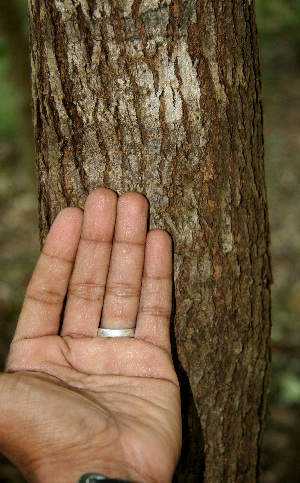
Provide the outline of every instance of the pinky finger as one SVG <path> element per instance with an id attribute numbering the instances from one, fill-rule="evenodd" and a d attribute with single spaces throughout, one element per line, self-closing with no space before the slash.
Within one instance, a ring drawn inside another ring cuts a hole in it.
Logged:
<path id="1" fill-rule="evenodd" d="M 169 351 L 171 350 L 170 339 L 170 319 L 172 307 L 172 240 L 170 236 L 166 231 L 159 229 L 154 229 L 149 232 L 147 236 L 144 267 L 141 296 L 136 326 L 135 337 L 152 343 Z"/>

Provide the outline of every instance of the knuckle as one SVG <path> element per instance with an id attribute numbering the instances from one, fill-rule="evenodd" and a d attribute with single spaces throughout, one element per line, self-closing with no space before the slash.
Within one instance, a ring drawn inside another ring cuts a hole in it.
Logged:
<path id="1" fill-rule="evenodd" d="M 170 318 L 170 310 L 167 308 L 163 306 L 159 305 L 153 305 L 149 306 L 145 306 L 141 307 L 140 312 L 145 315 L 148 316 L 156 318 L 166 318 L 164 319 Z"/>
<path id="2" fill-rule="evenodd" d="M 120 298 L 135 298 L 140 296 L 140 291 L 141 290 L 137 289 L 136 285 L 129 282 L 123 281 L 119 282 L 114 282 L 109 285 L 106 290 L 106 293 L 115 297 Z"/>
<path id="3" fill-rule="evenodd" d="M 38 302 L 47 304 L 51 305 L 55 305 L 62 304 L 64 299 L 64 296 L 57 292 L 46 289 L 36 290 L 38 289 L 31 289 L 26 292 L 25 298 Z"/>
<path id="4" fill-rule="evenodd" d="M 80 283 L 70 282 L 68 290 L 68 293 L 75 297 L 83 300 L 100 302 L 103 298 L 104 292 L 105 287 L 103 285 L 90 282 L 82 282 Z"/>
<path id="5" fill-rule="evenodd" d="M 151 280 L 164 282 L 167 281 L 167 282 L 172 281 L 172 277 L 171 273 L 170 275 L 163 276 L 165 275 L 160 275 L 153 273 L 147 272 L 144 274 L 144 278 Z"/>

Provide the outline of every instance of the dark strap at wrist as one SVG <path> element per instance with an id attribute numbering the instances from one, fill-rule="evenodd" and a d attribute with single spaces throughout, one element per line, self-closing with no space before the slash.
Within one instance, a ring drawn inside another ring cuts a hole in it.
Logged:
<path id="1" fill-rule="evenodd" d="M 100 482 L 105 483 L 105 482 L 112 483 L 131 483 L 126 480 L 114 479 L 110 479 L 95 473 L 87 473 L 83 475 L 82 475 L 78 481 L 78 483 L 96 483 Z"/>

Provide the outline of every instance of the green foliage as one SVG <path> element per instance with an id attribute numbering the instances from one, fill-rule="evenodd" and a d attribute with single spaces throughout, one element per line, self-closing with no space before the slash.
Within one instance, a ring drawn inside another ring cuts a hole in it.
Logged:
<path id="1" fill-rule="evenodd" d="M 259 35 L 262 41 L 269 43 L 273 42 L 278 43 L 292 44 L 300 48 L 300 0 L 256 0 L 256 11 Z"/>
<path id="2" fill-rule="evenodd" d="M 0 135 L 1 139 L 11 139 L 16 133 L 16 107 L 15 98 L 12 85 L 9 79 L 10 70 L 9 59 L 7 48 L 5 41 L 0 36 L 0 100 L 1 98 L 0 107 Z"/>

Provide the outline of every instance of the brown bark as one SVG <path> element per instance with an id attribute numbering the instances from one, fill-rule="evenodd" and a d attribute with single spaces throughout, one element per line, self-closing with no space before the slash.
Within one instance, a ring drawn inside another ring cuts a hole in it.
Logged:
<path id="1" fill-rule="evenodd" d="M 204 440 L 205 482 L 253 482 L 259 478 L 259 460 L 268 376 L 270 318 L 270 272 L 266 197 L 264 181 L 262 123 L 258 52 L 254 6 L 252 0 L 30 0 L 33 103 L 39 189 L 41 236 L 43 241 L 57 211 L 68 205 L 83 206 L 88 193 L 97 186 L 110 187 L 119 193 L 134 189 L 147 196 L 151 206 L 150 227 L 163 227 L 171 233 L 174 241 L 174 271 L 176 308 L 174 320 L 175 345 L 174 350 L 183 390 L 184 448 L 178 475 L 178 481 L 201 481 L 203 471 L 202 436 Z"/>

